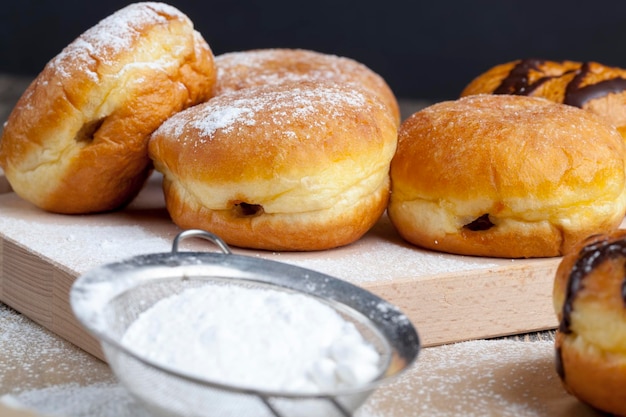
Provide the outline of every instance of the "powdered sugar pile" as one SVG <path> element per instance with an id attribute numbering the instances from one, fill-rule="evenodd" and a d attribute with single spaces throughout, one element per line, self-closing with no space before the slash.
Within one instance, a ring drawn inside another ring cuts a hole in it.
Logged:
<path id="1" fill-rule="evenodd" d="M 378 375 L 380 357 L 375 348 L 365 341 L 353 324 L 345 320 L 332 308 L 309 296 L 267 289 L 246 288 L 228 285 L 207 285 L 200 288 L 193 288 L 161 300 L 143 313 L 129 327 L 122 340 L 123 344 L 143 357 L 176 370 L 220 383 L 265 390 L 313 393 L 361 385 L 374 379 Z"/>

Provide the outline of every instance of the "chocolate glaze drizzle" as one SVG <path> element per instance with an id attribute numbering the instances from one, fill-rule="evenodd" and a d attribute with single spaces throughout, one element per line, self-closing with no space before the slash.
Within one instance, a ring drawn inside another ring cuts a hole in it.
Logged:
<path id="1" fill-rule="evenodd" d="M 620 78 L 616 78 L 599 82 L 585 87 L 580 87 L 585 77 L 590 71 L 590 63 L 584 63 L 578 71 L 576 75 L 567 86 L 563 103 L 578 107 L 582 107 L 587 101 L 607 95 L 611 93 L 618 93 L 626 90 L 626 79 Z"/>
<path id="2" fill-rule="evenodd" d="M 584 287 L 584 280 L 593 270 L 604 261 L 621 257 L 626 257 L 626 239 L 621 239 L 617 240 L 602 240 L 585 246 L 581 251 L 579 256 L 570 273 L 568 280 L 559 328 L 559 332 L 566 334 L 571 333 L 571 314 L 573 310 L 573 302 L 577 295 Z M 557 354 L 556 369 L 561 378 L 565 379 L 565 372 L 562 361 L 560 349 L 557 349 Z M 622 299 L 626 309 L 626 267 L 620 288 Z"/>
<path id="3" fill-rule="evenodd" d="M 621 239 L 612 241 L 603 240 L 586 246 L 582 250 L 578 259 L 574 265 L 570 273 L 566 290 L 565 299 L 562 311 L 562 319 L 559 326 L 559 331 L 566 334 L 571 332 L 571 315 L 573 307 L 573 302 L 578 293 L 584 288 L 584 280 L 593 269 L 606 260 L 622 257 L 626 257 L 626 239 Z M 623 280 L 621 286 L 621 295 L 626 309 L 626 269 L 625 267 Z"/>
<path id="4" fill-rule="evenodd" d="M 618 93 L 626 90 L 626 79 L 618 77 L 581 87 L 582 83 L 587 75 L 591 72 L 591 66 L 589 62 L 584 63 L 576 70 L 567 71 L 560 75 L 556 76 L 547 76 L 540 78 L 531 84 L 529 81 L 530 70 L 535 70 L 541 72 L 540 66 L 546 61 L 535 59 L 524 59 L 517 63 L 494 91 L 495 94 L 529 95 L 540 86 L 547 81 L 573 72 L 576 74 L 566 87 L 563 104 L 579 107 L 581 108 L 587 101 L 607 95 L 611 93 Z"/>
<path id="5" fill-rule="evenodd" d="M 539 66 L 545 62 L 544 60 L 532 59 L 526 59 L 518 62 L 501 82 L 501 83 L 492 93 L 497 94 L 529 95 L 542 84 L 553 77 L 543 77 L 531 84 L 529 81 L 529 75 L 531 70 L 535 70 L 540 71 Z"/>

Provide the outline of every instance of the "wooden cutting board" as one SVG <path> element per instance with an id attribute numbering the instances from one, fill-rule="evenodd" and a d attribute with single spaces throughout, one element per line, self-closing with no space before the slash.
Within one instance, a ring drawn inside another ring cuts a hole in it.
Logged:
<path id="1" fill-rule="evenodd" d="M 557 323 L 552 307 L 551 293 L 553 277 L 560 258 L 517 260 L 459 256 L 426 251 L 408 244 L 399 237 L 385 216 L 374 228 L 354 244 L 338 249 L 308 253 L 280 253 L 234 249 L 236 253 L 280 261 L 320 271 L 346 280 L 363 287 L 397 305 L 412 321 L 419 331 L 424 347 L 473 339 L 500 336 L 554 328 Z M 98 344 L 77 322 L 70 311 L 68 292 L 75 278 L 92 267 L 141 254 L 170 251 L 172 238 L 180 231 L 171 221 L 165 209 L 159 176 L 154 176 L 136 200 L 128 208 L 115 213 L 69 216 L 43 212 L 9 191 L 0 195 L 0 300 L 57 334 L 98 357 L 102 357 Z M 210 243 L 194 239 L 184 242 L 183 250 L 206 251 L 216 250 Z"/>

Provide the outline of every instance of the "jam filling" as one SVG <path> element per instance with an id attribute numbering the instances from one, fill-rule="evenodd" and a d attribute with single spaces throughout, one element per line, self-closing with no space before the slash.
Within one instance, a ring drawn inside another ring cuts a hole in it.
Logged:
<path id="1" fill-rule="evenodd" d="M 264 213 L 264 210 L 262 206 L 257 204 L 251 204 L 243 202 L 234 205 L 234 210 L 239 217 L 252 217 L 260 215 Z"/>
<path id="2" fill-rule="evenodd" d="M 463 228 L 473 231 L 484 231 L 489 229 L 495 226 L 489 219 L 489 214 L 483 214 L 483 215 L 474 220 L 470 223 L 463 226 Z"/>

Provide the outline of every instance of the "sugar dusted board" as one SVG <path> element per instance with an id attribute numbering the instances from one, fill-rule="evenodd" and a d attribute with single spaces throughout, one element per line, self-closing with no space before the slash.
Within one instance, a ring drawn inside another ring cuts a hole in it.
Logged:
<path id="1" fill-rule="evenodd" d="M 320 271 L 346 280 L 363 287 L 399 306 L 415 325 L 425 346 L 429 346 L 473 339 L 499 336 L 553 328 L 556 324 L 551 302 L 552 280 L 560 259 L 513 260 L 458 256 L 426 251 L 405 243 L 397 234 L 387 218 L 383 217 L 374 228 L 354 244 L 338 249 L 309 253 L 279 253 L 234 249 L 237 253 L 280 261 Z M 45 213 L 10 192 L 0 193 L 0 300 L 64 338 L 95 355 L 101 357 L 99 346 L 74 319 L 68 301 L 68 291 L 76 277 L 90 268 L 140 254 L 170 251 L 172 238 L 180 231 L 170 220 L 164 206 L 159 177 L 155 175 L 133 204 L 122 211 L 104 214 L 72 216 Z M 195 239 L 183 242 L 183 250 L 204 251 L 216 250 L 210 243 Z"/>

